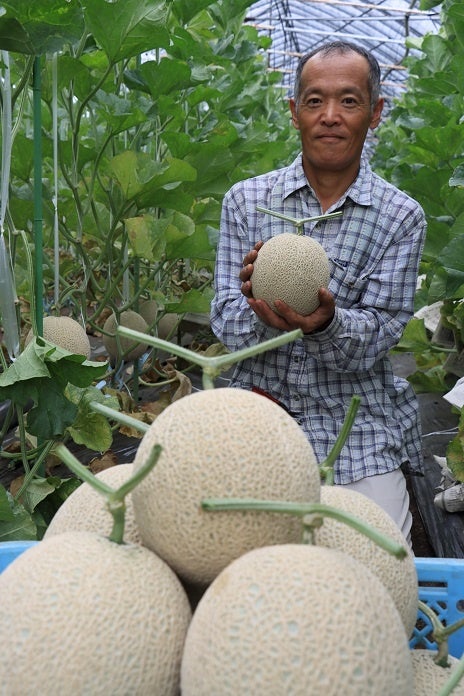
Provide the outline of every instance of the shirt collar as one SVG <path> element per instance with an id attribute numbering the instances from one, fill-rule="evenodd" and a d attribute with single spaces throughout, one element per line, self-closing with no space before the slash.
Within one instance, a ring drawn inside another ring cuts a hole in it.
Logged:
<path id="1" fill-rule="evenodd" d="M 373 174 L 365 154 L 361 156 L 360 168 L 357 177 L 340 200 L 341 205 L 348 197 L 355 203 L 366 206 L 371 205 L 372 199 L 371 195 L 373 180 Z M 284 199 L 298 190 L 305 187 L 312 191 L 303 169 L 301 152 L 290 165 L 286 168 L 285 173 L 282 190 Z"/>

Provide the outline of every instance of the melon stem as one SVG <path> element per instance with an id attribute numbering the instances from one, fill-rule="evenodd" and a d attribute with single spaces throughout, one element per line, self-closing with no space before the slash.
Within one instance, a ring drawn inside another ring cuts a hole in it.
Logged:
<path id="1" fill-rule="evenodd" d="M 321 478 L 324 479 L 326 485 L 334 485 L 334 464 L 340 453 L 345 443 L 354 423 L 361 401 L 360 397 L 356 395 L 353 395 L 344 422 L 337 438 L 331 450 L 326 458 L 319 467 Z"/>
<path id="2" fill-rule="evenodd" d="M 464 675 L 464 655 L 459 661 L 453 668 L 453 671 L 449 678 L 440 690 L 436 696 L 448 696 L 453 693 L 455 688 L 461 681 Z"/>
<path id="3" fill-rule="evenodd" d="M 437 644 L 438 653 L 434 658 L 435 663 L 443 667 L 449 667 L 448 654 L 448 637 L 458 630 L 464 627 L 464 618 L 446 626 L 442 623 L 436 613 L 423 601 L 419 599 L 418 607 L 423 614 L 428 618 L 432 626 L 432 632 L 433 638 Z"/>
<path id="4" fill-rule="evenodd" d="M 54 447 L 53 452 L 78 478 L 87 483 L 95 490 L 105 498 L 107 507 L 113 519 L 113 525 L 111 533 L 108 538 L 115 543 L 124 544 L 125 514 L 126 509 L 125 500 L 126 496 L 143 480 L 156 464 L 161 452 L 161 445 L 155 445 L 142 466 L 138 469 L 118 488 L 114 489 L 105 482 L 98 478 L 74 456 L 71 452 L 62 442 Z"/>
<path id="5" fill-rule="evenodd" d="M 266 500 L 227 498 L 208 498 L 201 501 L 202 508 L 208 512 L 219 511 L 258 511 L 275 513 L 290 514 L 302 517 L 304 526 L 309 528 L 320 525 L 318 518 L 330 517 L 350 526 L 366 536 L 386 551 L 397 558 L 405 558 L 408 552 L 405 547 L 379 531 L 363 520 L 351 514 L 334 507 L 321 503 L 290 502 Z M 303 538 L 307 541 L 307 532 Z"/>
<path id="6" fill-rule="evenodd" d="M 303 232 L 303 227 L 305 223 L 329 219 L 341 216 L 344 211 L 336 211 L 306 218 L 294 218 L 278 212 L 266 208 L 261 206 L 256 206 L 256 210 L 287 221 L 292 223 L 295 227 L 296 233 L 302 236 Z"/>
<path id="7" fill-rule="evenodd" d="M 159 338 L 121 326 L 117 326 L 116 333 L 126 337 L 169 352 L 200 367 L 203 373 L 203 389 L 214 388 L 214 381 L 222 371 L 226 370 L 236 363 L 259 354 L 279 347 L 304 336 L 303 332 L 299 329 L 282 333 L 270 339 L 234 352 L 215 356 L 205 356 L 189 349 Z"/>

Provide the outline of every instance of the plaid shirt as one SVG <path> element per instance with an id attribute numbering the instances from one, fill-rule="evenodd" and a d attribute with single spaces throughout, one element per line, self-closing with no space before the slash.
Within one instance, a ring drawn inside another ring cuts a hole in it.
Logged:
<path id="1" fill-rule="evenodd" d="M 361 396 L 361 404 L 351 433 L 335 465 L 335 483 L 348 483 L 367 476 L 389 472 L 408 460 L 412 470 L 420 471 L 422 466 L 420 422 L 416 397 L 409 383 L 393 374 L 388 352 L 399 340 L 412 313 L 418 270 L 426 229 L 425 217 L 418 203 L 375 174 L 363 156 L 358 176 L 348 190 L 327 212 L 342 210 L 344 215 L 328 220 L 304 224 L 303 232 L 317 240 L 326 249 L 331 265 L 330 289 L 336 300 L 335 317 L 327 329 L 307 335 L 282 347 L 243 361 L 234 368 L 231 386 L 247 389 L 258 388 L 279 401 L 295 418 L 308 436 L 320 463 L 324 460 L 334 443 L 354 394 Z M 320 205 L 305 176 L 300 155 L 290 166 L 235 184 L 224 197 L 215 276 L 215 294 L 211 310 L 211 326 L 218 339 L 232 352 L 257 343 L 281 333 L 259 321 L 241 293 L 239 275 L 244 257 L 256 242 L 284 232 L 295 232 L 294 224 L 256 210 L 257 205 L 298 219 L 321 215 Z"/>

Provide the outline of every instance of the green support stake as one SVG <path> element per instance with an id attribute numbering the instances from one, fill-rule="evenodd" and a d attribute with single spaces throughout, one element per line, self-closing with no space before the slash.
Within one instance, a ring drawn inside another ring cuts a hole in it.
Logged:
<path id="1" fill-rule="evenodd" d="M 39 55 L 34 59 L 33 74 L 33 105 L 34 127 L 34 233 L 35 255 L 35 292 L 36 300 L 35 304 L 36 318 L 36 326 L 38 335 L 43 336 L 43 273 L 42 266 L 43 262 L 42 197 L 42 164 L 41 119 L 41 60 Z"/>

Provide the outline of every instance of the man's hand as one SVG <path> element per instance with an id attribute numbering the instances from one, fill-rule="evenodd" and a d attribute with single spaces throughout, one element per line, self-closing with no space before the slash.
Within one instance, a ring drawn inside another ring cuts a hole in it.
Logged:
<path id="1" fill-rule="evenodd" d="M 285 331 L 290 331 L 299 328 L 305 335 L 327 327 L 331 322 L 334 316 L 335 310 L 335 302 L 332 293 L 326 288 L 321 288 L 318 293 L 320 304 L 316 310 L 308 315 L 302 315 L 297 313 L 284 302 L 279 300 L 274 303 L 279 313 L 273 311 L 266 301 L 262 300 L 257 300 L 251 297 L 248 298 L 248 303 L 253 310 L 262 321 L 269 326 Z"/>
<path id="2" fill-rule="evenodd" d="M 257 257 L 259 249 L 263 246 L 264 241 L 260 241 L 255 244 L 253 249 L 243 258 L 243 266 L 239 274 L 239 277 L 242 282 L 241 291 L 244 296 L 248 298 L 252 298 L 252 286 L 250 278 L 253 272 L 253 264 Z"/>
<path id="3" fill-rule="evenodd" d="M 306 334 L 322 329 L 329 325 L 335 314 L 335 303 L 332 293 L 326 288 L 321 288 L 318 294 L 320 303 L 317 309 L 309 315 L 303 315 L 299 314 L 281 300 L 276 300 L 274 304 L 279 313 L 275 312 L 266 301 L 254 299 L 252 293 L 252 282 L 253 264 L 263 244 L 260 240 L 244 258 L 243 265 L 238 278 L 242 281 L 241 292 L 247 299 L 250 306 L 259 318 L 268 326 L 285 331 L 289 331 L 299 328 Z"/>

